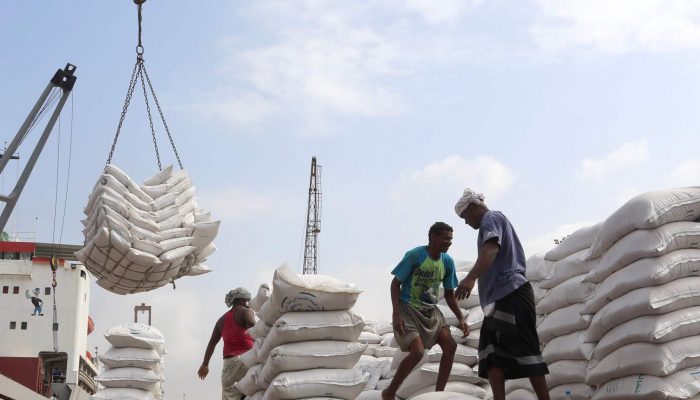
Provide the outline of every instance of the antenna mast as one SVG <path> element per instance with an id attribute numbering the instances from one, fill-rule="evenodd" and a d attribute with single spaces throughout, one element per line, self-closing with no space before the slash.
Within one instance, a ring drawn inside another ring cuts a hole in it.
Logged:
<path id="1" fill-rule="evenodd" d="M 316 157 L 312 157 L 310 178 L 305 236 L 304 251 L 304 255 L 303 274 L 318 274 L 318 236 L 320 232 L 321 220 L 321 201 L 322 197 L 321 192 L 321 166 L 317 164 Z"/>

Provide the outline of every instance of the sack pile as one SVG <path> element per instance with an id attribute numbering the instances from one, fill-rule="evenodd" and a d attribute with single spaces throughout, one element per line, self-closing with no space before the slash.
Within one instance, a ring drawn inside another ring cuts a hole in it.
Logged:
<path id="1" fill-rule="evenodd" d="M 584 281 L 599 285 L 580 312 L 592 315 L 590 326 L 582 340 L 596 345 L 587 370 L 586 383 L 599 388 L 593 398 L 599 400 L 628 399 L 643 392 L 648 399 L 688 399 L 700 393 L 700 386 L 692 376 L 700 366 L 700 343 L 697 339 L 700 330 L 700 223 L 696 222 L 700 216 L 700 188 L 692 187 L 646 193 L 632 199 L 606 219 L 591 248 L 589 259 L 600 259 Z"/>
<path id="2" fill-rule="evenodd" d="M 151 326 L 135 323 L 128 323 L 113 327 L 106 332 L 104 336 L 112 347 L 105 354 L 98 356 L 105 368 L 95 379 L 103 388 L 91 397 L 91 400 L 116 400 L 120 399 L 139 400 L 149 400 L 162 399 L 164 395 L 162 356 L 165 352 L 164 346 L 165 342 L 163 335 L 159 330 Z"/>
<path id="3" fill-rule="evenodd" d="M 195 198 L 195 189 L 185 169 L 173 173 L 173 167 L 169 166 L 147 180 L 140 186 L 116 166 L 108 164 L 91 193 L 84 212 L 87 217 L 83 220 L 85 246 L 74 255 L 98 278 L 97 284 L 113 293 L 124 294 L 148 291 L 165 285 L 183 276 L 196 276 L 212 270 L 202 263 L 214 252 L 215 247 L 212 243 L 218 231 L 220 221 L 212 221 L 210 213 L 198 208 Z"/>
<path id="4" fill-rule="evenodd" d="M 320 275 L 296 275 L 285 265 L 275 271 L 272 291 L 267 300 L 260 306 L 257 315 L 260 321 L 247 332 L 256 339 L 252 349 L 241 355 L 240 359 L 249 369 L 243 379 L 235 384 L 240 391 L 251 399 L 294 399 L 320 397 L 346 399 L 355 399 L 369 382 L 369 374 L 354 367 L 360 359 L 367 346 L 357 341 L 365 324 L 361 317 L 351 311 L 361 291 L 332 277 Z M 265 290 L 261 287 L 256 298 L 265 296 Z"/>
<path id="5" fill-rule="evenodd" d="M 696 337 L 700 332 L 700 278 L 700 188 L 691 187 L 645 193 L 632 199 L 607 218 L 603 223 L 577 231 L 544 256 L 531 257 L 528 261 L 528 277 L 533 283 L 538 300 L 536 312 L 541 313 L 538 331 L 550 372 L 547 378 L 551 399 L 564 399 L 567 391 L 572 399 L 619 400 L 634 398 L 647 399 L 690 399 L 700 394 L 700 385 L 695 377 L 700 371 L 700 344 Z M 535 399 L 528 382 L 508 382 L 508 399 Z"/>
<path id="6" fill-rule="evenodd" d="M 585 383 L 589 356 L 593 353 L 593 344 L 583 344 L 581 338 L 588 328 L 592 316 L 580 314 L 585 302 L 595 289 L 596 284 L 583 281 L 595 265 L 597 260 L 587 260 L 591 246 L 602 224 L 599 224 L 579 229 L 570 235 L 553 249 L 544 255 L 538 254 L 529 258 L 527 262 L 527 274 L 535 293 L 536 308 L 538 321 L 538 335 L 541 343 L 542 353 L 550 372 L 546 377 L 551 399 L 569 399 L 574 400 L 591 399 L 594 389 Z M 507 399 L 537 399 L 528 378 L 508 381 L 506 385 Z"/>

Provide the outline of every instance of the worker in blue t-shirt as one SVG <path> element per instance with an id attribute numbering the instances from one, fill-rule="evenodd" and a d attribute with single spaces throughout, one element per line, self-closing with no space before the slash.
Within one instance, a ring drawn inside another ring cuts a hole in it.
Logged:
<path id="1" fill-rule="evenodd" d="M 469 331 L 462 313 L 456 301 L 454 291 L 458 283 L 453 259 L 446 253 L 452 242 L 453 228 L 442 222 L 436 222 L 429 230 L 429 242 L 427 246 L 421 246 L 408 251 L 392 272 L 394 276 L 390 287 L 393 311 L 392 320 L 395 338 L 401 350 L 409 353 L 400 363 L 390 385 L 381 394 L 383 400 L 394 400 L 397 391 L 407 376 L 423 357 L 425 349 L 430 349 L 437 343 L 443 350 L 441 358 L 436 386 L 436 391 L 443 391 L 451 370 L 457 345 L 451 335 L 449 327 L 437 305 L 440 285 L 444 286 L 445 300 L 458 319 L 458 325 L 466 337 Z"/>

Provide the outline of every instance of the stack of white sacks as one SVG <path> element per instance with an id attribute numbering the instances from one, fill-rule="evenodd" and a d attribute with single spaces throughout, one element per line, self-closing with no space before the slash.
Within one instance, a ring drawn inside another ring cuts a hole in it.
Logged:
<path id="1" fill-rule="evenodd" d="M 107 352 L 99 357 L 100 362 L 104 365 L 104 369 L 95 379 L 102 387 L 96 394 L 92 396 L 90 400 L 149 400 L 162 399 L 164 394 L 162 356 L 165 352 L 164 347 L 165 341 L 161 331 L 151 326 L 135 323 L 127 323 L 109 329 L 104 336 L 112 346 Z"/>
<path id="2" fill-rule="evenodd" d="M 334 278 L 321 275 L 297 275 L 285 265 L 275 271 L 272 292 L 266 301 L 267 289 L 262 287 L 250 306 L 257 309 L 258 323 L 247 332 L 255 338 L 255 346 L 241 356 L 241 360 L 249 369 L 246 375 L 235 385 L 241 392 L 253 399 L 298 399 L 320 397 L 326 398 L 355 399 L 368 383 L 369 373 L 353 367 L 357 364 L 367 346 L 357 341 L 365 325 L 361 317 L 351 311 L 361 291 L 354 287 Z"/>
<path id="3" fill-rule="evenodd" d="M 552 400 L 567 399 L 573 400 L 590 399 L 594 390 L 585 383 L 588 360 L 593 350 L 593 345 L 582 343 L 582 337 L 589 325 L 592 316 L 581 314 L 585 301 L 595 291 L 595 284 L 583 281 L 598 260 L 586 260 L 590 252 L 590 248 L 600 228 L 600 224 L 578 229 L 552 250 L 543 255 L 534 255 L 527 260 L 527 275 L 533 286 L 538 316 L 538 332 L 544 358 L 548 365 L 550 373 L 546 379 Z M 507 399 L 522 400 L 537 399 L 528 378 L 508 381 L 506 385 Z"/>
<path id="4" fill-rule="evenodd" d="M 583 338 L 584 342 L 595 343 L 595 348 L 588 367 L 586 382 L 599 388 L 593 398 L 597 400 L 611 400 L 635 398 L 654 399 L 689 399 L 700 393 L 700 341 L 697 337 L 700 332 L 700 224 L 696 222 L 700 216 L 700 188 L 692 187 L 647 193 L 633 198 L 605 220 L 591 248 L 589 259 L 600 259 L 584 281 L 598 284 L 596 291 L 585 304 L 581 312 L 592 315 L 590 326 Z"/>
<path id="5" fill-rule="evenodd" d="M 185 169 L 173 173 L 173 167 L 169 166 L 147 180 L 140 186 L 121 170 L 113 165 L 108 164 L 92 191 L 84 211 L 87 216 L 83 221 L 85 241 L 84 248 L 76 252 L 76 256 L 98 279 L 97 284 L 114 293 L 123 294 L 147 291 L 163 286 L 183 276 L 196 276 L 212 270 L 203 263 L 216 248 L 212 243 L 218 231 L 220 221 L 212 221 L 210 213 L 198 208 L 195 198 L 195 189 Z"/>
<path id="6" fill-rule="evenodd" d="M 438 306 L 450 325 L 452 336 L 458 344 L 452 370 L 445 391 L 461 395 L 461 399 L 477 398 L 482 399 L 490 395 L 490 390 L 485 380 L 479 378 L 477 372 L 479 329 L 483 321 L 484 316 L 479 303 L 478 290 L 476 287 L 469 298 L 458 302 L 464 316 L 470 329 L 470 333 L 467 338 L 463 338 L 463 332 L 457 328 L 457 319 L 447 305 L 442 290 Z M 365 354 L 367 364 L 372 364 L 371 356 L 374 356 L 374 366 L 370 382 L 358 400 L 380 399 L 380 391 L 388 387 L 399 364 L 407 354 L 400 350 L 394 336 L 391 321 L 383 321 L 368 324 L 360 339 L 368 344 L 368 350 Z M 419 364 L 408 376 L 397 392 L 398 398 L 413 399 L 430 392 L 434 393 L 442 350 L 437 344 L 428 350 Z M 458 262 L 457 275 L 460 280 L 464 278 L 474 262 Z M 377 379 L 376 384 L 372 384 Z"/>
<path id="7" fill-rule="evenodd" d="M 578 230 L 543 257 L 535 256 L 528 260 L 528 277 L 534 284 L 537 300 L 537 312 L 541 315 L 538 330 L 543 347 L 543 355 L 549 364 L 550 374 L 547 378 L 551 399 L 564 399 L 567 394 L 573 399 L 618 400 L 633 398 L 646 399 L 691 399 L 700 394 L 700 343 L 695 336 L 700 334 L 700 224 L 696 222 L 700 214 L 700 188 L 682 188 L 643 194 L 632 199 L 600 224 Z M 507 385 L 508 399 L 535 399 L 527 381 L 512 381 Z"/>

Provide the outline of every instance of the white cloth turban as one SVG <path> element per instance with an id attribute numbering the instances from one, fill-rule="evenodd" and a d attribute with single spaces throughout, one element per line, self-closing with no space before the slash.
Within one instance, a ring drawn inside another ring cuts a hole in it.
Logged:
<path id="1" fill-rule="evenodd" d="M 459 217 L 465 211 L 469 204 L 475 204 L 480 205 L 484 204 L 484 195 L 476 193 L 473 189 L 469 188 L 465 189 L 461 198 L 457 202 L 455 206 L 455 211 Z"/>

